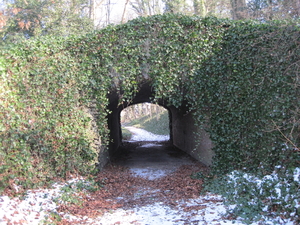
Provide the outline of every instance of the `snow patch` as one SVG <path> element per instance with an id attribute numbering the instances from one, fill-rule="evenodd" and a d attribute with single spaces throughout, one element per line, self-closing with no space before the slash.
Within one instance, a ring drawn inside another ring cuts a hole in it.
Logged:
<path id="1" fill-rule="evenodd" d="M 38 224 L 47 216 L 49 211 L 55 211 L 57 207 L 56 203 L 52 200 L 59 195 L 61 186 L 57 185 L 54 189 L 49 189 L 29 190 L 24 197 L 24 200 L 20 200 L 19 198 L 12 198 L 12 199 L 7 196 L 0 196 L 0 225 L 8 224 L 9 221 L 11 224 L 20 222 L 23 224 L 34 224 L 32 225 Z"/>
<path id="2" fill-rule="evenodd" d="M 167 141 L 171 138 L 170 137 L 169 135 L 157 135 L 147 131 L 143 129 L 138 128 L 130 126 L 125 126 L 127 127 L 124 127 L 132 133 L 133 133 L 132 137 L 131 137 L 130 141 Z"/>
<path id="3" fill-rule="evenodd" d="M 180 202 L 179 206 L 175 207 L 167 206 L 160 202 L 146 206 L 141 207 L 126 211 L 121 209 L 117 210 L 112 213 L 106 213 L 100 218 L 96 224 L 118 224 L 119 221 L 121 225 L 122 224 L 128 224 L 155 225 L 159 224 L 168 225 L 199 224 L 224 225 L 222 224 L 230 225 L 234 224 L 239 225 L 244 224 L 237 221 L 233 221 L 222 219 L 223 214 L 227 211 L 221 201 L 220 196 L 214 195 L 207 195 L 209 196 L 200 197 L 196 199 L 192 199 L 187 202 Z"/>
<path id="4" fill-rule="evenodd" d="M 144 144 L 139 147 L 145 148 L 156 147 L 163 146 L 161 144 L 149 143 L 145 144 Z"/>
<path id="5" fill-rule="evenodd" d="M 130 171 L 136 176 L 142 177 L 146 179 L 153 180 L 163 177 L 172 172 L 174 171 L 169 170 L 171 171 L 169 171 L 165 169 L 160 169 L 162 170 L 157 169 L 145 168 L 130 168 Z M 155 169 L 155 173 L 154 171 Z"/>

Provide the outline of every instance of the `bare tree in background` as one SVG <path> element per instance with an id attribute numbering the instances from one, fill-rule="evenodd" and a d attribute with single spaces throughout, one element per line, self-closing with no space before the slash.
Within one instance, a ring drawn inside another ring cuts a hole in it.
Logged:
<path id="1" fill-rule="evenodd" d="M 190 14 L 191 12 L 191 8 L 186 0 L 163 0 L 163 1 L 165 4 L 165 12 L 170 13 L 181 13 Z"/>
<path id="2" fill-rule="evenodd" d="M 99 18 L 101 18 L 101 14 L 105 15 L 104 14 L 102 8 L 104 9 L 104 1 L 107 1 L 105 0 L 90 0 L 90 4 L 89 15 L 90 18 L 93 22 L 95 27 L 97 27 L 97 25 L 99 22 Z"/>
<path id="3" fill-rule="evenodd" d="M 61 36 L 67 36 L 75 34 L 89 32 L 93 30 L 93 25 L 89 16 L 90 4 L 89 0 L 74 0 L 70 1 L 66 0 L 57 1 L 25 0 L 14 1 L 8 0 L 3 0 L 0 5 L 3 11 L 1 13 L 1 22 L 0 35 L 3 41 L 0 45 L 6 42 L 14 42 L 23 39 L 27 39 L 36 36 L 48 35 Z"/>
<path id="4" fill-rule="evenodd" d="M 124 122 L 128 122 L 135 119 L 147 116 L 150 118 L 154 118 L 158 121 L 160 117 L 161 114 L 167 110 L 157 104 L 147 103 L 140 103 L 138 104 L 132 105 L 122 110 L 121 115 L 121 121 Z"/>
<path id="5" fill-rule="evenodd" d="M 159 14 L 163 13 L 162 12 L 162 8 L 163 8 L 161 0 L 133 0 L 135 1 L 131 1 L 130 4 L 132 8 L 137 14 L 139 16 L 149 16 Z"/>
<path id="6" fill-rule="evenodd" d="M 257 19 L 262 21 L 276 19 L 280 19 L 299 18 L 300 10 L 300 0 L 222 0 L 124 0 L 122 13 L 119 13 L 121 17 L 114 21 L 114 23 L 125 23 L 129 16 L 131 19 L 137 16 L 150 16 L 165 13 L 182 13 L 188 15 L 198 15 L 203 17 L 208 16 L 215 16 L 221 18 L 229 18 L 237 20 L 246 19 Z M 96 28 L 101 28 L 111 23 L 110 15 L 113 10 L 113 5 L 119 1 L 115 0 L 90 0 L 94 5 L 94 9 L 91 8 L 91 12 L 90 13 L 95 22 L 98 21 Z M 93 10 L 97 11 L 97 13 L 93 13 Z M 97 14 L 93 17 L 92 15 Z"/>
<path id="7" fill-rule="evenodd" d="M 100 29 L 110 24 L 111 24 L 111 14 L 114 3 L 115 5 L 116 0 L 115 1 L 111 0 L 89 0 L 92 1 L 91 6 L 92 7 L 93 5 L 92 13 L 90 13 L 91 17 L 92 21 L 93 19 L 95 29 Z M 115 23 L 116 23 L 116 21 L 112 21 Z M 120 21 L 117 22 L 121 22 L 121 19 Z"/>
<path id="8" fill-rule="evenodd" d="M 250 16 L 250 18 L 254 19 L 263 20 L 263 21 L 277 19 L 277 20 L 284 19 L 295 19 L 299 18 L 300 14 L 300 1 L 298 0 L 252 0 L 247 3 L 248 9 Z"/>
<path id="9" fill-rule="evenodd" d="M 193 0 L 194 12 L 197 15 L 204 16 L 202 17 L 206 16 L 206 4 L 205 6 L 206 0 Z"/>
<path id="10" fill-rule="evenodd" d="M 129 2 L 129 0 L 126 0 L 126 1 L 123 12 L 121 22 L 124 23 L 125 15 L 127 6 Z"/>
<path id="11" fill-rule="evenodd" d="M 206 11 L 206 15 L 204 16 L 214 16 L 220 18 L 230 18 L 232 17 L 231 10 L 231 0 L 206 0 L 205 3 Z"/>
<path id="12" fill-rule="evenodd" d="M 246 1 L 244 0 L 231 0 L 232 14 L 232 19 L 236 20 L 240 20 L 243 19 L 248 18 L 247 8 Z"/>

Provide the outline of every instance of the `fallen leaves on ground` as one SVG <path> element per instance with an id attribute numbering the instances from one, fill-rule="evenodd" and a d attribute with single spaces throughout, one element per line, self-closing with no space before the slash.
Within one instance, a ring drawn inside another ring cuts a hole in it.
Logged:
<path id="1" fill-rule="evenodd" d="M 120 208 L 127 209 L 144 206 L 156 202 L 161 202 L 172 207 L 178 206 L 178 201 L 199 197 L 199 193 L 201 192 L 203 181 L 198 179 L 192 179 L 191 175 L 196 172 L 201 171 L 206 171 L 208 168 L 200 164 L 188 165 L 184 165 L 180 167 L 174 172 L 161 178 L 151 180 L 133 175 L 128 168 L 112 165 L 107 166 L 102 172 L 97 175 L 97 180 L 103 184 L 103 188 L 93 193 L 89 193 L 88 195 L 82 195 L 83 202 L 80 206 L 76 205 L 62 205 L 58 208 L 58 212 L 67 212 L 78 217 L 86 216 L 92 218 L 103 215 L 107 211 Z M 194 208 L 186 207 L 186 210 L 191 210 Z"/>

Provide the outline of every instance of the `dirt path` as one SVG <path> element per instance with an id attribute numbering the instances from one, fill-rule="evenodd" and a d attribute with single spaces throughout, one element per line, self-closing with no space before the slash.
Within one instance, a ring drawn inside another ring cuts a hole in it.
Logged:
<path id="1" fill-rule="evenodd" d="M 170 135 L 160 135 L 154 134 L 143 129 L 132 126 L 125 126 L 124 128 L 128 130 L 132 133 L 131 141 L 137 141 L 135 142 L 144 141 L 154 141 L 152 142 L 159 141 L 166 141 L 170 139 Z"/>
<path id="2" fill-rule="evenodd" d="M 113 225 L 117 224 L 154 225 L 161 224 L 165 225 L 172 224 L 224 224 L 233 224 L 228 220 L 224 220 L 221 215 L 225 210 L 220 197 L 211 195 L 199 196 L 202 188 L 202 180 L 192 179 L 191 175 L 196 172 L 201 171 L 205 172 L 208 168 L 194 160 L 184 153 L 165 142 L 145 143 L 147 142 L 129 142 L 124 144 L 121 155 L 111 164 L 106 167 L 103 172 L 99 173 L 98 180 L 104 184 L 103 189 L 96 192 L 85 199 L 84 204 L 80 207 L 63 207 L 57 211 L 67 212 L 73 216 L 68 219 L 64 220 L 62 224 L 94 224 Z"/>
<path id="3" fill-rule="evenodd" d="M 209 193 L 201 193 L 203 180 L 192 179 L 191 175 L 196 172 L 206 172 L 208 168 L 193 159 L 186 154 L 173 147 L 167 142 L 125 142 L 122 148 L 122 154 L 97 175 L 96 181 L 101 184 L 101 188 L 95 192 L 88 191 L 91 184 L 87 177 L 75 176 L 64 182 L 56 182 L 51 189 L 44 188 L 35 190 L 30 190 L 21 198 L 9 198 L 9 196 L 0 196 L 0 225 L 21 224 L 37 225 L 42 224 L 60 224 L 64 225 L 71 224 L 114 225 L 120 224 L 125 225 L 189 225 L 193 224 L 208 225 L 242 225 L 241 218 L 236 219 L 225 217 L 226 208 L 223 203 L 221 196 L 213 195 Z M 294 224 L 292 223 L 278 223 L 274 220 L 266 218 L 267 223 L 257 221 L 251 225 L 270 224 Z M 79 183 L 82 188 L 77 190 Z M 227 206 L 232 209 L 236 206 Z M 278 221 L 283 221 L 280 217 Z M 92 182 L 94 183 L 94 176 Z"/>
<path id="4" fill-rule="evenodd" d="M 163 175 L 172 172 L 176 171 L 180 166 L 185 165 L 196 165 L 200 166 L 200 164 L 188 155 L 182 151 L 174 147 L 168 142 L 123 142 L 123 146 L 121 148 L 121 153 L 118 158 L 114 160 L 113 164 L 123 166 L 128 168 L 137 175 L 143 175 L 144 178 L 148 172 L 151 180 L 151 174 L 155 178 L 159 178 L 155 176 L 161 174 Z"/>
<path id="5" fill-rule="evenodd" d="M 29 190 L 24 199 L 15 198 L 11 199 L 6 196 L 0 196 L 0 225 L 21 224 L 37 225 L 42 224 L 56 224 L 60 225 L 75 224 L 110 225 L 158 225 L 182 225 L 199 224 L 220 225 L 243 224 L 222 217 L 226 210 L 221 197 L 207 193 L 200 196 L 203 181 L 191 178 L 191 174 L 200 171 L 205 172 L 207 168 L 177 149 L 172 147 L 166 142 L 129 142 L 124 144 L 121 155 L 97 175 L 96 179 L 101 186 L 100 190 L 93 192 L 85 192 L 85 188 L 78 192 L 72 192 L 72 188 L 76 189 L 76 185 L 83 181 L 85 185 L 89 185 L 89 181 L 81 177 L 76 177 L 64 183 L 56 183 L 52 189 Z M 63 187 L 67 192 L 62 192 Z M 45 219 L 49 222 L 44 223 Z"/>

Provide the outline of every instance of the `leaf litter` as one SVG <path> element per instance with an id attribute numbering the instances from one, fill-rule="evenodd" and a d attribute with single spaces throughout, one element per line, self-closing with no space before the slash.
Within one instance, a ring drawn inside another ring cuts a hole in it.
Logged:
<path id="1" fill-rule="evenodd" d="M 62 219 L 56 220 L 56 224 L 134 224 L 138 225 L 155 224 L 221 224 L 222 217 L 222 213 L 225 213 L 225 208 L 222 204 L 222 197 L 214 195 L 206 195 L 199 198 L 199 194 L 202 189 L 203 181 L 191 178 L 191 174 L 200 170 L 205 171 L 208 169 L 199 163 L 191 165 L 182 165 L 175 171 L 159 178 L 153 179 L 148 179 L 148 173 L 144 177 L 137 175 L 132 171 L 124 166 L 108 165 L 97 177 L 97 181 L 104 186 L 95 192 L 79 193 L 81 200 L 81 204 L 66 204 L 62 202 L 55 202 L 54 199 L 61 194 L 61 188 L 65 185 L 61 184 L 56 184 L 53 189 L 45 189 L 28 191 L 23 201 L 17 198 L 10 199 L 6 196 L 0 197 L 0 224 L 41 224 L 48 216 L 48 220 L 53 219 L 49 213 L 55 214 L 59 215 Z M 83 179 L 84 178 L 75 178 L 72 182 Z"/>
<path id="2" fill-rule="evenodd" d="M 64 207 L 62 212 L 67 212 L 77 218 L 89 217 L 94 219 L 85 221 L 86 224 L 188 224 L 204 224 L 208 222 L 211 224 L 222 224 L 222 213 L 226 213 L 220 196 L 212 195 L 198 197 L 202 189 L 203 181 L 198 179 L 192 179 L 190 175 L 200 170 L 205 171 L 208 169 L 200 163 L 196 165 L 182 165 L 174 172 L 163 177 L 155 179 L 148 179 L 147 176 L 143 177 L 135 175 L 130 169 L 120 166 L 109 165 L 104 171 L 98 175 L 97 179 L 104 183 L 104 188 L 86 197 L 83 207 Z M 207 206 L 212 203 L 213 207 Z M 70 223 L 74 224 L 74 219 Z"/>
<path id="3" fill-rule="evenodd" d="M 84 177 L 76 177 L 64 183 L 60 182 L 55 184 L 52 189 L 28 190 L 22 198 L 10 198 L 7 196 L 0 196 L 0 225 L 21 224 L 39 224 L 52 223 L 65 225 L 72 224 L 127 225 L 131 224 L 138 225 L 185 225 L 196 224 L 200 225 L 205 224 L 217 225 L 244 224 L 240 218 L 232 218 L 226 214 L 226 209 L 236 207 L 234 206 L 225 206 L 223 200 L 222 196 L 209 193 L 201 195 L 203 183 L 202 179 L 193 179 L 191 175 L 196 172 L 206 173 L 208 168 L 200 163 L 195 161 L 187 163 L 177 163 L 180 161 L 173 161 L 177 165 L 173 168 L 167 167 L 163 165 L 159 165 L 155 168 L 143 167 L 127 167 L 123 165 L 111 164 L 98 174 L 96 181 L 102 186 L 99 190 L 92 192 L 83 190 L 75 193 L 80 202 L 66 202 L 59 200 L 63 194 L 62 189 L 65 187 L 72 187 L 78 182 L 86 181 Z M 148 144 L 142 146 L 146 147 L 157 146 L 157 144 Z M 274 224 L 271 220 L 263 224 Z M 261 223 L 252 223 L 258 225 Z"/>

